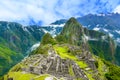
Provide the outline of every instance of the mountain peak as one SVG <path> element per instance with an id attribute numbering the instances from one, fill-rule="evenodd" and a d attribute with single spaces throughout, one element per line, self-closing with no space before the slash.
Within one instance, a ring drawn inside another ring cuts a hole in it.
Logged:
<path id="1" fill-rule="evenodd" d="M 72 17 L 67 21 L 70 22 L 77 22 L 77 20 L 73 17 Z"/>
<path id="2" fill-rule="evenodd" d="M 78 20 L 73 17 L 72 17 L 65 23 L 69 25 L 71 24 L 75 24 L 74 27 L 77 26 L 79 26 L 81 24 L 77 21 Z"/>
<path id="3" fill-rule="evenodd" d="M 56 42 L 52 36 L 48 33 L 46 33 L 43 37 L 41 41 L 41 45 L 50 44 L 55 44 Z"/>
<path id="4" fill-rule="evenodd" d="M 63 28 L 62 33 L 61 31 L 61 35 L 63 35 L 68 43 L 74 44 L 78 45 L 79 41 L 82 40 L 82 37 L 84 33 L 84 30 L 81 24 L 79 24 L 79 22 L 73 17 L 68 20 Z M 76 43 L 76 41 L 77 41 L 77 42 Z"/>

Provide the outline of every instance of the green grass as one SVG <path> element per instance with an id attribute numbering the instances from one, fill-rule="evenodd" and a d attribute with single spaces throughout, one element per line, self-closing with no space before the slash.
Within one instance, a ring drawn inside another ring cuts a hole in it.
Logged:
<path id="1" fill-rule="evenodd" d="M 9 72 L 9 74 L 7 74 L 4 78 L 4 80 L 7 80 L 7 76 L 9 76 L 9 78 L 13 78 L 13 80 L 29 80 L 34 77 L 36 76 L 32 74 L 27 74 L 20 72 Z"/>
<path id="2" fill-rule="evenodd" d="M 1 76 L 6 73 L 9 69 L 11 66 L 12 68 L 12 64 L 13 66 L 18 60 L 19 62 L 19 58 L 20 59 L 23 57 L 22 54 L 18 53 L 15 52 L 5 46 L 1 44 L 0 45 L 0 76 Z M 17 60 L 16 61 L 16 59 L 17 59 Z"/>
<path id="3" fill-rule="evenodd" d="M 34 80 L 46 80 L 44 79 L 50 76 L 47 74 L 43 74 L 45 75 L 41 75 L 34 78 Z"/>
<path id="4" fill-rule="evenodd" d="M 0 57 L 4 58 L 5 59 L 6 59 L 11 62 L 10 56 L 15 55 L 16 55 L 16 53 L 12 51 L 8 48 L 2 45 L 0 45 Z"/>
<path id="5" fill-rule="evenodd" d="M 48 54 L 48 50 L 50 49 L 51 45 L 49 44 L 45 44 L 47 45 L 40 46 L 29 55 L 40 54 L 44 54 L 44 55 Z"/>
<path id="6" fill-rule="evenodd" d="M 18 72 L 8 72 L 10 73 L 4 77 L 4 80 L 7 80 L 7 76 L 9 75 L 10 78 L 13 78 L 13 80 L 33 80 L 31 79 L 38 80 L 45 80 L 45 78 L 51 76 L 47 74 L 41 75 L 37 75 L 28 73 Z"/>
<path id="7" fill-rule="evenodd" d="M 105 75 L 105 77 L 109 80 L 120 80 L 120 67 L 112 64 L 113 63 L 107 62 L 109 61 L 104 61 L 105 64 L 109 67 L 108 70 L 109 70 Z"/>
<path id="8" fill-rule="evenodd" d="M 76 62 L 80 67 L 81 68 L 86 68 L 87 66 L 87 64 L 83 61 L 79 61 L 76 56 L 72 55 L 72 53 L 70 53 L 68 47 L 66 46 L 61 46 L 55 45 L 54 48 L 58 55 L 60 55 L 61 58 L 66 59 L 70 59 Z"/>
<path id="9" fill-rule="evenodd" d="M 98 64 L 98 68 L 97 69 L 99 73 L 98 73 L 100 78 L 103 80 L 106 79 L 105 76 L 106 73 L 109 72 L 108 67 L 109 66 L 105 65 L 102 59 L 98 57 L 94 56 L 94 57 L 96 60 Z"/>
<path id="10" fill-rule="evenodd" d="M 77 58 L 69 52 L 68 51 L 68 47 L 66 46 L 59 46 L 55 45 L 54 48 L 58 55 L 60 55 L 61 58 L 65 59 L 69 58 L 67 59 L 76 60 L 77 60 Z"/>
<path id="11" fill-rule="evenodd" d="M 89 79 L 90 80 L 96 80 L 92 78 L 92 75 L 94 74 L 90 74 L 86 72 L 85 73 Z"/>
<path id="12" fill-rule="evenodd" d="M 89 66 L 83 61 L 76 61 L 76 62 L 80 67 L 81 68 L 85 68 Z"/>
<path id="13" fill-rule="evenodd" d="M 69 74 L 72 76 L 74 76 L 74 73 L 71 65 L 70 64 L 69 70 Z"/>

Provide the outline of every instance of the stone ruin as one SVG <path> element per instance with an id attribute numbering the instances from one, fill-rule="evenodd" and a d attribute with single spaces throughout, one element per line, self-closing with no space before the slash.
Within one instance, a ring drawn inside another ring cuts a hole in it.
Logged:
<path id="1" fill-rule="evenodd" d="M 97 70 L 95 64 L 95 60 L 92 56 L 92 54 L 88 51 L 84 51 L 79 55 L 77 55 L 78 59 L 81 60 L 85 61 L 92 70 Z"/>
<path id="2" fill-rule="evenodd" d="M 47 52 L 49 53 L 48 57 L 45 57 L 39 54 L 35 55 L 33 55 L 27 59 L 24 60 L 24 63 L 30 67 L 24 68 L 21 69 L 26 72 L 40 75 L 41 74 L 49 74 L 54 76 L 58 78 L 64 77 L 66 80 L 72 80 L 76 78 L 80 78 L 84 80 L 88 80 L 87 76 L 86 75 L 82 69 L 73 61 L 69 59 L 61 59 L 59 55 L 57 55 L 55 51 L 51 49 Z M 75 76 L 71 76 L 69 72 L 70 65 L 72 66 L 72 70 Z"/>
<path id="3" fill-rule="evenodd" d="M 56 54 L 55 50 L 51 48 L 51 49 L 48 50 L 48 55 L 47 57 L 40 54 L 33 55 L 29 57 L 28 58 L 23 60 L 23 63 L 27 66 L 29 67 L 23 67 L 22 70 L 26 72 L 40 75 L 41 74 L 49 74 L 54 76 L 58 78 L 64 77 L 67 80 L 72 80 L 77 78 L 81 78 L 83 80 L 89 80 L 83 70 L 84 69 L 82 69 L 73 61 L 69 59 L 63 59 L 58 55 Z M 88 51 L 82 50 L 82 51 L 78 56 L 77 54 L 77 58 L 81 61 L 83 61 L 87 63 L 88 64 L 88 68 L 89 68 L 95 71 L 97 70 L 95 65 L 95 61 L 92 56 L 92 54 Z M 72 49 L 70 50 L 76 51 L 81 49 L 78 46 L 77 49 L 74 45 L 74 47 L 68 47 Z M 74 74 L 74 76 L 70 75 L 69 68 L 70 70 L 70 66 L 72 66 L 72 70 Z"/>
<path id="4" fill-rule="evenodd" d="M 95 65 L 95 59 L 92 57 L 92 53 L 89 52 L 89 51 L 83 48 L 81 48 L 77 46 L 68 46 L 69 47 L 70 52 L 75 52 L 76 51 L 77 58 L 81 61 L 85 61 L 88 64 L 89 68 L 90 68 L 95 71 L 97 70 Z M 81 50 L 81 52 L 79 52 L 79 50 Z M 78 51 L 78 52 L 77 52 Z"/>

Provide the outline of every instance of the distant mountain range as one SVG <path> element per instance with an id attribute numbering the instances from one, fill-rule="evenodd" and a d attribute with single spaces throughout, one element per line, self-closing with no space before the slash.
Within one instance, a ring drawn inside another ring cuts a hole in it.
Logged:
<path id="1" fill-rule="evenodd" d="M 94 30 L 106 33 L 107 34 L 113 38 L 119 43 L 120 43 L 120 21 L 119 23 L 120 19 L 120 14 L 116 13 L 112 13 L 108 14 L 94 14 L 96 15 L 92 14 L 89 14 L 85 16 L 76 18 L 80 24 L 81 24 L 85 27 L 91 30 Z M 52 24 L 56 24 L 61 25 L 59 24 L 63 24 L 68 20 L 62 19 L 60 20 L 58 20 L 52 23 Z"/>

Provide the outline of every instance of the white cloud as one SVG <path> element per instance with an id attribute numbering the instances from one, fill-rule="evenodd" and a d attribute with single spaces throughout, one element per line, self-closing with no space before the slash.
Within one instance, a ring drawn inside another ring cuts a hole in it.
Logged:
<path id="1" fill-rule="evenodd" d="M 55 4 L 55 0 L 47 2 L 49 1 L 47 0 L 42 1 L 38 0 L 35 0 L 37 1 L 31 0 L 32 1 L 28 0 L 24 1 L 25 0 L 19 0 L 21 1 L 16 0 L 10 1 L 12 0 L 3 0 L 2 2 L 1 0 L 0 7 L 0 20 L 16 21 L 17 19 L 17 21 L 24 20 L 26 23 L 29 22 L 30 17 L 31 18 L 35 20 L 36 22 L 40 20 L 41 20 L 45 23 L 43 24 L 47 24 L 55 20 L 56 18 L 57 20 L 57 17 L 55 13 L 54 14 L 54 10 L 53 8 Z"/>
<path id="2" fill-rule="evenodd" d="M 115 8 L 118 4 L 119 0 L 113 1 L 115 0 L 100 0 L 102 1 L 96 0 L 1 0 L 0 5 L 0 20 L 11 21 L 17 21 L 22 23 L 29 24 L 29 22 L 32 18 L 35 22 L 42 21 L 43 23 L 44 24 L 48 24 L 58 19 L 64 18 L 68 18 L 74 16 L 76 17 L 77 16 L 85 15 L 89 13 L 93 13 L 94 14 L 99 12 L 100 11 L 104 11 L 108 10 L 108 12 Z M 114 10 L 116 11 L 120 10 L 116 8 L 118 10 Z"/>
<path id="3" fill-rule="evenodd" d="M 120 5 L 118 5 L 114 10 L 113 12 L 116 13 L 120 13 Z"/>

